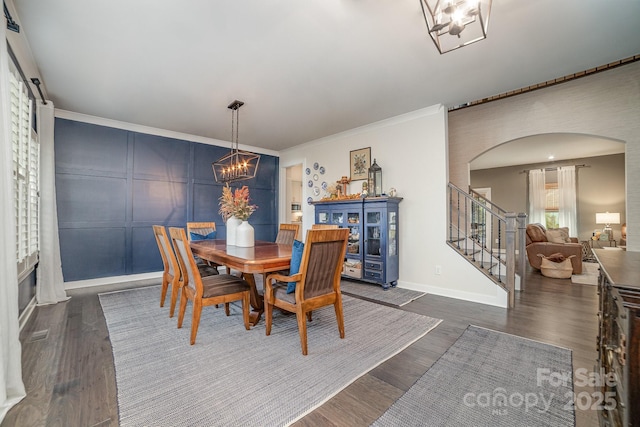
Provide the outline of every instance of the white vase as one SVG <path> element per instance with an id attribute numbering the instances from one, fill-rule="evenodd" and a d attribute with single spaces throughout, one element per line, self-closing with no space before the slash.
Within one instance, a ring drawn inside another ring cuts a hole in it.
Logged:
<path id="1" fill-rule="evenodd" d="M 229 245 L 235 246 L 237 241 L 236 234 L 237 236 L 237 227 L 241 224 L 242 220 L 236 217 L 231 217 L 227 219 L 226 226 L 226 233 L 227 235 L 226 244 Z"/>
<path id="2" fill-rule="evenodd" d="M 255 243 L 254 234 L 254 228 L 246 221 L 242 221 L 240 225 L 237 227 L 236 234 L 236 246 L 241 247 L 253 247 Z"/>

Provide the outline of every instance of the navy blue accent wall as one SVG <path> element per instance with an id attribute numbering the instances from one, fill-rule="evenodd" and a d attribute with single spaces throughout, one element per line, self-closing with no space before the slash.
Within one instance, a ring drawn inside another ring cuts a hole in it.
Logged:
<path id="1" fill-rule="evenodd" d="M 57 118 L 55 125 L 56 184 L 59 230 L 63 273 L 65 281 L 72 281 L 158 271 L 162 270 L 162 263 L 152 231 L 151 225 L 184 227 L 187 221 L 215 221 L 220 238 L 226 237 L 226 230 L 218 211 L 218 199 L 222 193 L 222 185 L 215 182 L 210 164 L 229 151 L 229 147 L 220 147 Z M 250 189 L 252 202 L 260 207 L 250 218 L 257 240 L 274 240 L 277 232 L 278 157 L 262 155 L 256 178 L 236 183 L 233 188 L 246 184 Z"/>

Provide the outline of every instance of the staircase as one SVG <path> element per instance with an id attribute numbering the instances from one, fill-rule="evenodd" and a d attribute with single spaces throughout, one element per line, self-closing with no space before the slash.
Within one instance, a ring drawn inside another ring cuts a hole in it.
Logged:
<path id="1" fill-rule="evenodd" d="M 449 182 L 448 186 L 449 220 L 447 244 L 471 263 L 480 271 L 508 293 L 508 307 L 513 308 L 515 300 L 515 290 L 524 290 L 525 244 L 526 214 L 509 212 L 504 210 L 470 189 L 467 193 Z M 515 271 L 517 263 L 520 271 Z"/>

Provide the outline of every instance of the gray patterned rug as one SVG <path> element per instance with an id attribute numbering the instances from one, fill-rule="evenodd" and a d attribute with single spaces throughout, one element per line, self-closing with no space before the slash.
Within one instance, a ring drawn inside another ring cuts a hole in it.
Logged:
<path id="1" fill-rule="evenodd" d="M 343 279 L 341 282 L 341 291 L 345 294 L 357 296 L 376 302 L 381 302 L 392 305 L 398 306 L 402 306 L 426 294 L 425 292 L 420 292 L 412 290 L 395 287 L 391 287 L 385 290 L 379 285 L 359 282 Z"/>
<path id="2" fill-rule="evenodd" d="M 575 415 L 571 405 L 573 392 L 572 373 L 572 355 L 570 350 L 483 328 L 469 326 L 461 336 L 416 383 L 372 425 L 377 426 L 575 426 Z M 557 378 L 567 378 L 565 382 Z"/>
<path id="3" fill-rule="evenodd" d="M 176 327 L 177 320 L 168 318 L 168 309 L 158 307 L 160 286 L 99 294 L 107 324 L 114 354 L 120 426 L 214 426 L 247 425 L 273 426 L 288 425 L 312 411 L 359 377 L 409 346 L 439 324 L 440 320 L 345 296 L 343 300 L 345 320 L 345 338 L 340 340 L 333 307 L 326 307 L 313 312 L 313 321 L 308 323 L 309 356 L 302 356 L 295 316 L 286 316 L 275 310 L 271 336 L 265 336 L 264 320 L 249 331 L 244 330 L 240 307 L 232 304 L 230 317 L 226 317 L 222 308 L 204 307 L 195 346 L 189 346 L 191 304 L 189 304 L 182 330 Z"/>

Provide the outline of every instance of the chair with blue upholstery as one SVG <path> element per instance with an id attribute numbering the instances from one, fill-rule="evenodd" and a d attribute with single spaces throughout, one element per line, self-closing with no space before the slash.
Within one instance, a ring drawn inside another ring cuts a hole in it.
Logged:
<path id="1" fill-rule="evenodd" d="M 187 234 L 188 241 L 197 240 L 211 240 L 217 238 L 216 222 L 186 222 Z M 217 274 L 219 265 L 209 261 L 203 260 L 196 256 L 195 258 L 198 266 L 207 265 L 211 268 L 211 274 Z"/>
<path id="2" fill-rule="evenodd" d="M 264 300 L 265 308 L 266 336 L 271 335 L 273 306 L 296 314 L 303 356 L 307 354 L 307 329 L 306 322 L 312 320 L 311 315 L 312 311 L 328 305 L 334 305 L 340 338 L 344 338 L 344 320 L 340 287 L 341 273 L 346 251 L 349 229 L 345 228 L 329 229 L 308 230 L 305 242 L 298 259 L 295 245 L 292 251 L 291 270 L 289 275 L 283 275 L 279 273 L 269 274 L 265 283 Z M 299 260 L 299 270 L 296 268 Z"/>

